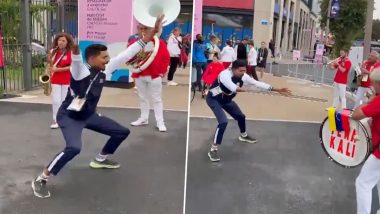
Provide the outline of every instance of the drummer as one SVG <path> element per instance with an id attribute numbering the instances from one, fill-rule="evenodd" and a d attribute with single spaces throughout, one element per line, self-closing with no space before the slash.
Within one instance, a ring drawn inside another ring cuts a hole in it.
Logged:
<path id="1" fill-rule="evenodd" d="M 371 96 L 367 104 L 360 106 L 354 111 L 352 115 L 352 119 L 356 120 L 360 120 L 368 117 L 372 119 L 371 129 L 372 137 L 372 142 L 373 152 L 366 161 L 363 166 L 356 180 L 355 184 L 356 188 L 357 208 L 357 214 L 371 214 L 372 190 L 376 184 L 380 193 L 380 150 L 379 150 L 380 132 L 380 68 L 375 68 L 370 74 L 371 83 L 373 87 L 374 91 L 374 95 Z"/>

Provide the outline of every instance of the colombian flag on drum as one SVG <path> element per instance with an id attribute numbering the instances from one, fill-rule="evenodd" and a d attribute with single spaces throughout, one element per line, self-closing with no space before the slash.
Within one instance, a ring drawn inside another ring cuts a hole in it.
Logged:
<path id="1" fill-rule="evenodd" d="M 333 107 L 331 107 L 327 109 L 328 111 L 328 119 L 331 131 L 339 131 L 337 132 L 345 131 L 349 132 L 350 130 L 349 116 L 350 112 L 349 110 L 344 110 L 341 112 L 335 111 L 337 110 Z"/>

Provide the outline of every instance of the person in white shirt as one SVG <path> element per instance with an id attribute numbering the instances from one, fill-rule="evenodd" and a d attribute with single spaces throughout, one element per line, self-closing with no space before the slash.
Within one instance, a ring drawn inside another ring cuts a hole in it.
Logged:
<path id="1" fill-rule="evenodd" d="M 257 52 L 254 46 L 254 41 L 252 40 L 248 42 L 248 44 L 250 49 L 248 55 L 248 67 L 247 74 L 248 74 L 254 78 L 256 80 L 258 80 L 257 73 L 256 74 L 257 58 Z"/>
<path id="2" fill-rule="evenodd" d="M 168 75 L 168 85 L 171 86 L 175 86 L 179 84 L 173 81 L 174 77 L 174 75 L 180 62 L 180 57 L 182 46 L 182 39 L 180 36 L 181 32 L 181 28 L 175 28 L 169 38 L 167 42 L 167 45 L 170 56 L 170 67 Z"/>
<path id="3" fill-rule="evenodd" d="M 230 67 L 231 63 L 236 60 L 236 54 L 234 48 L 232 46 L 232 42 L 229 40 L 227 40 L 226 43 L 226 45 L 222 50 L 220 54 L 221 58 L 220 60 L 223 64 L 226 69 L 229 67 Z"/>
<path id="4" fill-rule="evenodd" d="M 215 56 L 216 57 L 218 58 L 216 59 L 220 59 L 220 50 L 218 46 L 219 39 L 214 35 L 211 35 L 210 38 L 210 42 L 205 46 L 207 46 L 208 56 L 208 63 L 214 62 L 213 61 Z"/>

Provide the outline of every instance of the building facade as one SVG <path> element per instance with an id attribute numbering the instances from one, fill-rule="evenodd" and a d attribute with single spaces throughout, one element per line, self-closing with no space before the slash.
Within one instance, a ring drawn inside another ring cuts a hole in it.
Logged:
<path id="1" fill-rule="evenodd" d="M 313 49 L 315 43 L 317 38 L 316 34 L 320 32 L 318 23 L 319 11 L 319 4 L 318 0 L 247 0 L 243 1 L 229 0 L 203 0 L 203 24 L 202 31 L 203 35 L 207 36 L 211 34 L 215 34 L 225 41 L 226 39 L 239 40 L 246 38 L 253 38 L 258 47 L 261 41 L 268 43 L 272 39 L 274 40 L 277 52 L 287 52 L 296 49 L 308 52 Z"/>

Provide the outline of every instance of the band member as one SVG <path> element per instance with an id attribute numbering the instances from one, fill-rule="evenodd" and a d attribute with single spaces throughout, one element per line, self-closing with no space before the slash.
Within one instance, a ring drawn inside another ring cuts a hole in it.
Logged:
<path id="1" fill-rule="evenodd" d="M 261 42 L 261 46 L 258 50 L 257 59 L 257 70 L 260 71 L 260 79 L 262 79 L 264 74 L 264 71 L 266 68 L 268 53 L 269 52 L 267 48 L 266 49 L 266 44 L 265 42 Z"/>
<path id="2" fill-rule="evenodd" d="M 334 80 L 334 92 L 333 107 L 338 108 L 340 104 L 343 110 L 344 109 L 346 108 L 346 88 L 348 77 L 349 72 L 351 68 L 352 63 L 348 57 L 348 49 L 344 49 L 340 51 L 340 56 L 337 62 L 333 63 L 331 66 L 332 69 L 336 69 L 337 71 Z"/>
<path id="3" fill-rule="evenodd" d="M 372 144 L 373 152 L 366 161 L 363 166 L 356 180 L 355 184 L 356 188 L 357 208 L 357 214 L 371 214 L 372 193 L 372 189 L 377 185 L 379 192 L 380 190 L 380 152 L 379 148 L 380 136 L 380 74 L 380 68 L 375 68 L 370 75 L 372 85 L 375 93 L 370 99 L 368 103 L 355 109 L 352 115 L 352 119 L 356 120 L 360 120 L 364 118 L 368 117 L 372 118 L 371 130 L 372 136 Z"/>
<path id="4" fill-rule="evenodd" d="M 48 72 L 50 73 L 51 77 L 51 85 L 52 89 L 51 94 L 52 100 L 53 122 L 49 128 L 55 129 L 59 128 L 56 118 L 58 110 L 65 98 L 69 87 L 70 81 L 70 66 L 72 61 L 71 54 L 71 49 L 74 44 L 72 37 L 70 35 L 63 33 L 59 33 L 55 38 L 52 45 L 54 48 L 49 52 L 48 57 L 48 61 L 50 65 L 48 68 Z"/>
<path id="5" fill-rule="evenodd" d="M 163 15 L 157 19 L 155 30 L 147 32 L 144 38 L 129 47 L 110 61 L 106 46 L 98 44 L 91 45 L 86 48 L 84 55 L 87 63 L 82 64 L 82 57 L 80 54 L 78 45 L 73 47 L 73 60 L 71 68 L 71 77 L 70 89 L 58 112 L 57 121 L 60 126 L 67 145 L 64 150 L 56 155 L 54 159 L 48 165 L 39 176 L 33 180 L 32 187 L 35 196 L 42 198 L 50 197 L 50 193 L 46 184 L 50 175 L 57 175 L 62 168 L 80 152 L 82 145 L 81 137 L 83 128 L 86 128 L 110 136 L 110 138 L 95 159 L 90 162 L 90 167 L 95 169 L 104 168 L 115 169 L 120 167 L 120 164 L 109 159 L 108 156 L 114 153 L 122 142 L 127 138 L 130 132 L 129 129 L 106 117 L 97 114 L 96 109 L 103 87 L 107 73 L 111 73 L 127 61 L 133 57 L 152 39 L 154 34 L 159 31 L 162 25 Z M 83 104 L 82 108 L 78 107 L 82 102 Z"/>
<path id="6" fill-rule="evenodd" d="M 222 50 L 220 54 L 221 56 L 221 60 L 220 60 L 223 64 L 225 69 L 228 69 L 226 68 L 230 67 L 231 63 L 236 60 L 236 54 L 234 48 L 232 46 L 232 42 L 231 40 L 227 40 L 226 43 L 226 45 Z"/>
<path id="7" fill-rule="evenodd" d="M 179 84 L 173 81 L 175 72 L 176 72 L 177 68 L 180 63 L 180 57 L 182 46 L 182 39 L 180 35 L 181 33 L 181 29 L 179 28 L 175 28 L 169 38 L 167 42 L 167 49 L 169 50 L 170 56 L 170 66 L 168 76 L 168 83 L 166 83 L 170 86 L 175 86 Z"/>
<path id="8" fill-rule="evenodd" d="M 285 95 L 290 95 L 290 91 L 286 88 L 277 89 L 266 83 L 257 81 L 246 74 L 247 66 L 246 60 L 237 60 L 232 63 L 232 68 L 222 71 L 214 82 L 209 91 L 207 96 L 206 101 L 216 117 L 218 125 L 214 135 L 214 139 L 210 150 L 208 154 L 210 161 L 215 162 L 220 161 L 220 158 L 217 152 L 218 151 L 218 147 L 222 142 L 223 135 L 228 122 L 225 111 L 233 117 L 238 123 L 240 130 L 239 141 L 249 143 L 256 143 L 256 139 L 249 136 L 246 132 L 245 116 L 242 112 L 237 104 L 233 100 L 237 93 L 242 92 L 246 92 L 246 90 L 242 88 L 243 84 L 250 84 L 262 89 L 269 91 L 275 91 Z"/>
<path id="9" fill-rule="evenodd" d="M 364 61 L 361 70 L 362 74 L 357 77 L 358 81 L 357 80 L 358 85 L 357 94 L 356 92 L 355 108 L 356 108 L 361 105 L 364 101 L 365 95 L 370 89 L 371 83 L 369 75 L 372 70 L 373 70 L 374 66 L 377 61 L 379 57 L 379 53 L 375 51 L 372 51 L 369 56 L 368 60 Z"/>
<path id="10" fill-rule="evenodd" d="M 153 107 L 155 115 L 156 121 L 156 126 L 160 132 L 166 132 L 167 130 L 164 121 L 163 113 L 162 90 L 162 79 L 165 75 L 170 61 L 170 56 L 164 40 L 160 40 L 159 48 L 157 54 L 155 58 L 148 68 L 143 71 L 139 73 L 133 73 L 132 76 L 135 80 L 137 88 L 139 98 L 140 108 L 141 113 L 139 118 L 135 121 L 130 124 L 133 126 L 137 126 L 148 125 L 148 121 L 150 109 L 150 99 L 154 100 L 153 101 Z M 152 29 L 139 23 L 140 32 L 140 37 L 146 33 L 146 31 L 151 31 Z"/>

